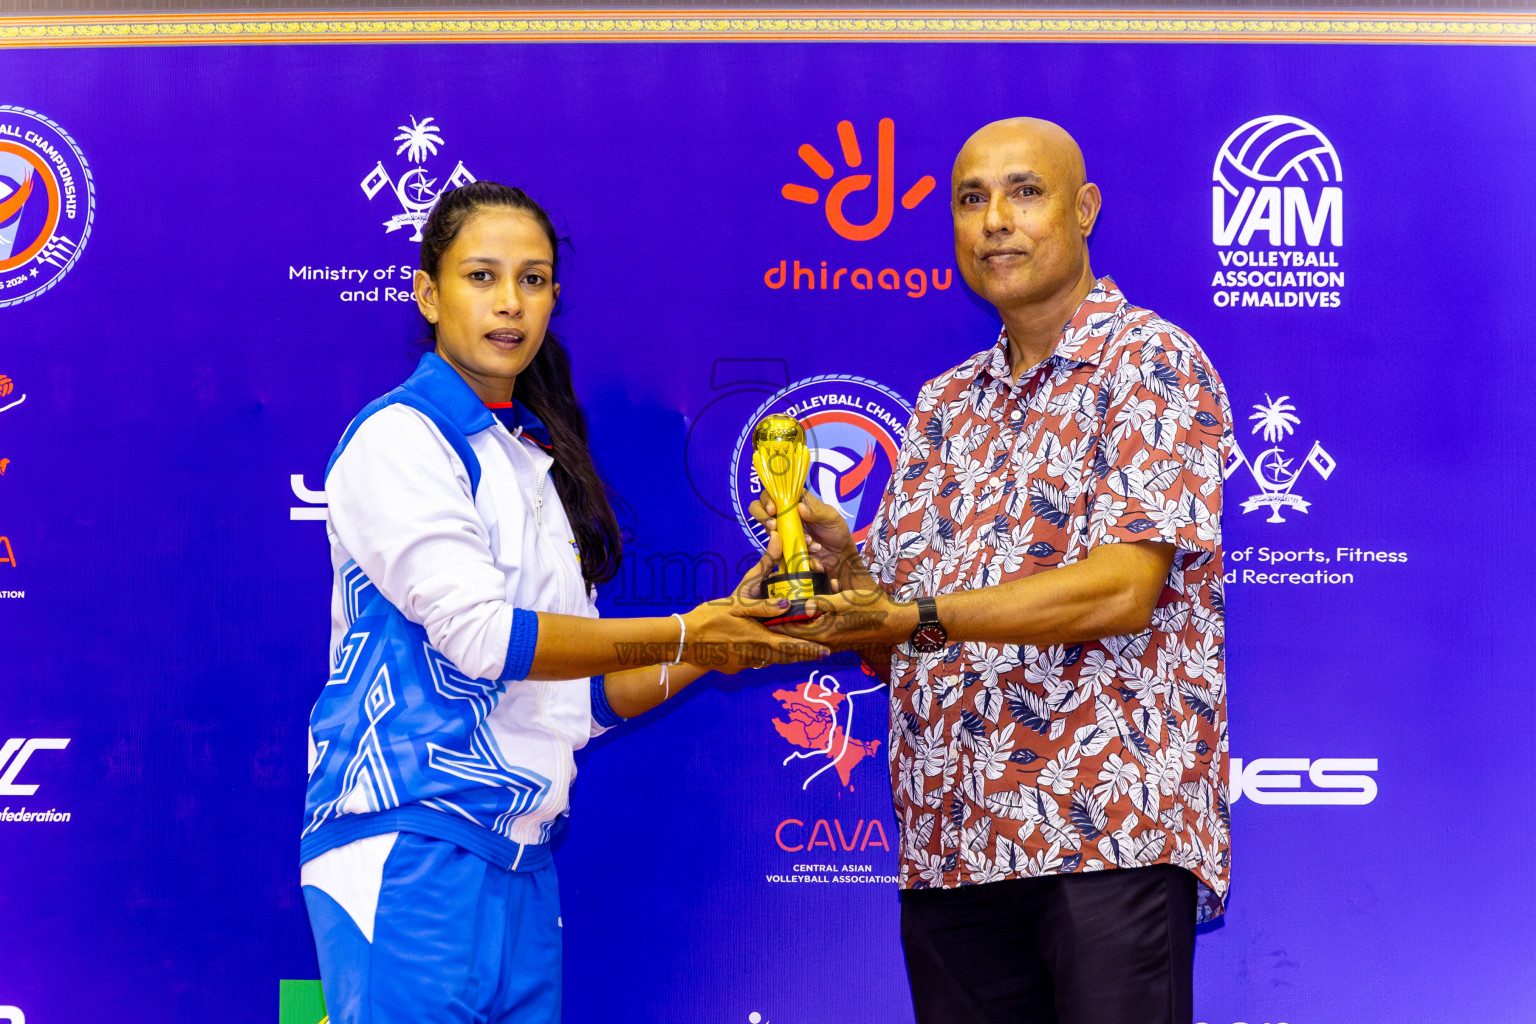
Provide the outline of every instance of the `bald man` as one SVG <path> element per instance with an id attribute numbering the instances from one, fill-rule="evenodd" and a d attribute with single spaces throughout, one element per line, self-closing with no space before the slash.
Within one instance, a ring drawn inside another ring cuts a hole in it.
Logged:
<path id="1" fill-rule="evenodd" d="M 1223 386 L 1202 350 L 1184 331 L 1127 301 L 1113 281 L 1090 270 L 1088 242 L 1102 203 L 1074 139 L 1050 121 L 1020 117 L 987 125 L 967 140 L 954 163 L 951 194 L 956 260 L 967 285 L 995 307 L 1003 325 L 995 344 L 926 384 L 918 399 L 888 492 L 861 559 L 840 515 L 808 493 L 801 510 L 817 552 L 839 587 L 817 620 L 789 629 L 860 653 L 870 670 L 892 684 L 891 767 L 901 843 L 902 935 L 918 1024 L 1053 1022 L 1065 1024 L 1189 1024 L 1195 925 L 1222 913 L 1228 885 L 1229 833 L 1220 528 L 1223 469 L 1231 444 L 1231 416 Z"/>

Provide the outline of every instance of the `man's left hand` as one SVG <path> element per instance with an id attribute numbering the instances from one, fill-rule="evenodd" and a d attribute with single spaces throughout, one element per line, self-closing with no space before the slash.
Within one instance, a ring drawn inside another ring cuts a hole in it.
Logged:
<path id="1" fill-rule="evenodd" d="M 819 643 L 837 651 L 878 652 L 907 641 L 918 623 L 918 612 L 915 603 L 897 603 L 881 588 L 844 591 L 811 599 L 808 608 L 817 612 L 813 619 L 772 627 L 778 632 Z"/>

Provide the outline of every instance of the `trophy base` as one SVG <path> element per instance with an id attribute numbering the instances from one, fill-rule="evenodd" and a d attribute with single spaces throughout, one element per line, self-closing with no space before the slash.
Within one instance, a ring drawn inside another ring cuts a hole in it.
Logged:
<path id="1" fill-rule="evenodd" d="M 812 595 L 823 595 L 831 593 L 830 579 L 824 571 L 806 571 L 804 572 L 780 573 L 768 576 L 763 580 L 765 589 L 771 595 L 773 586 L 780 584 L 811 584 Z M 764 625 L 771 626 L 806 621 L 814 617 L 814 613 L 808 608 L 812 596 L 791 599 L 789 608 L 781 614 L 764 621 Z"/>

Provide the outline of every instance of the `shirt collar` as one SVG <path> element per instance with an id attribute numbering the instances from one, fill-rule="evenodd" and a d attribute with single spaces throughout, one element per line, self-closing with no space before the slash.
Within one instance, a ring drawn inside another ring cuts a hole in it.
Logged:
<path id="1" fill-rule="evenodd" d="M 467 436 L 489 428 L 496 422 L 496 418 L 455 369 L 433 351 L 423 355 L 416 369 L 403 386 L 420 395 L 436 408 L 458 429 Z"/>
<path id="2" fill-rule="evenodd" d="M 1047 361 L 1059 364 L 1098 365 L 1099 360 L 1127 301 L 1111 277 L 1106 276 L 1098 279 L 1063 330 Z M 996 379 L 1009 381 L 1012 377 L 1009 356 L 1007 331 L 1005 327 L 1000 333 L 998 343 L 981 355 L 977 369 Z"/>

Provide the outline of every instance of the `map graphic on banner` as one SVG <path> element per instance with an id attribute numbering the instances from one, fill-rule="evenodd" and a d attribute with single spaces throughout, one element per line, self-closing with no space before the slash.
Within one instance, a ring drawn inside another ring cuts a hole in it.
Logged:
<path id="1" fill-rule="evenodd" d="M 835 776 L 844 788 L 853 789 L 852 774 L 859 761 L 876 756 L 882 742 L 878 739 L 858 740 L 851 737 L 855 696 L 883 691 L 883 684 L 843 693 L 838 678 L 830 673 L 818 673 L 792 690 L 774 690 L 773 697 L 782 704 L 787 717 L 773 720 L 774 729 L 788 743 L 803 750 L 791 754 L 783 761 L 786 766 L 808 759 L 815 763 L 827 761 L 808 774 L 800 788 L 808 788 L 815 779 L 831 768 L 835 768 Z M 885 710 L 883 704 L 872 700 L 877 706 L 877 714 Z"/>

